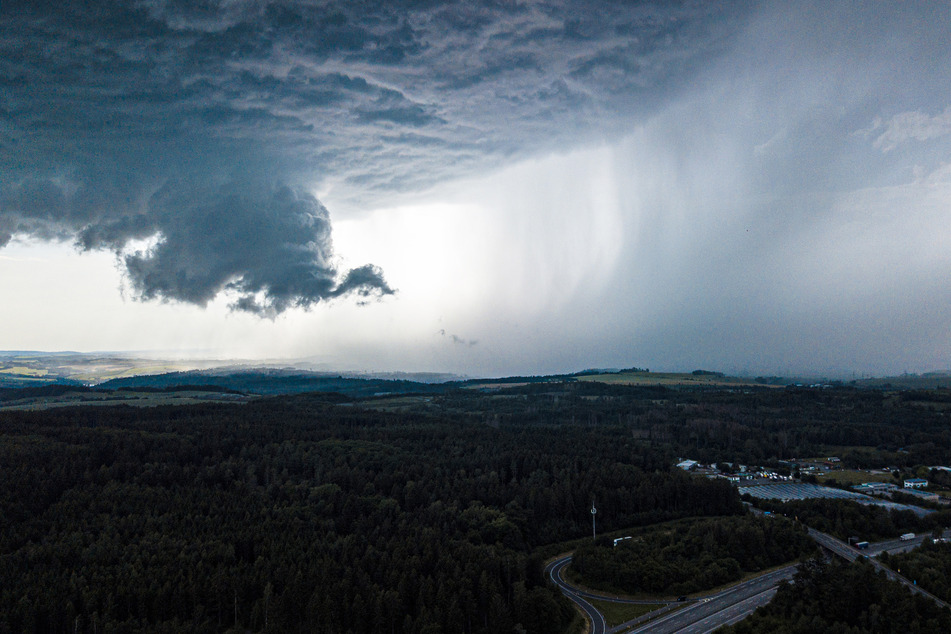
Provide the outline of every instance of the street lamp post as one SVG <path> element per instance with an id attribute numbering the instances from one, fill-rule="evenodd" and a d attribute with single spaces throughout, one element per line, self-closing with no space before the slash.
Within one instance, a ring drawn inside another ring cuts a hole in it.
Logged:
<path id="1" fill-rule="evenodd" d="M 592 502 L 591 514 L 592 518 L 592 522 L 593 540 L 597 539 L 596 538 L 596 516 L 597 510 L 595 507 L 594 502 Z"/>

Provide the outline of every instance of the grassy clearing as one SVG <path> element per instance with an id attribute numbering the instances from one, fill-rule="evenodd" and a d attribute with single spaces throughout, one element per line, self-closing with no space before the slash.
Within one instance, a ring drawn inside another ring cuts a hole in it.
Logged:
<path id="1" fill-rule="evenodd" d="M 12 375 L 3 375 L 0 378 L 0 386 L 5 387 L 21 388 L 24 387 L 33 387 L 39 385 L 45 385 L 51 383 L 51 379 L 43 377 L 36 377 L 10 374 Z"/>
<path id="2" fill-rule="evenodd" d="M 829 479 L 833 479 L 840 483 L 844 483 L 850 485 L 854 485 L 869 482 L 874 482 L 897 483 L 891 475 L 878 472 L 874 473 L 861 470 L 838 470 L 816 474 L 818 482 L 823 483 Z"/>
<path id="3" fill-rule="evenodd" d="M 46 369 L 33 368 L 25 366 L 16 366 L 12 367 L 0 369 L 0 373 L 5 374 L 13 374 L 25 376 L 41 377 L 46 375 L 50 372 Z"/>
<path id="4" fill-rule="evenodd" d="M 503 389 L 508 388 L 523 387 L 530 384 L 529 382 L 481 382 L 464 385 L 464 389 Z"/>
<path id="5" fill-rule="evenodd" d="M 211 402 L 246 402 L 247 398 L 216 392 L 190 391 L 159 393 L 122 391 L 102 393 L 92 392 L 70 392 L 53 397 L 40 397 L 17 400 L 1 407 L 2 410 L 45 410 L 55 408 L 75 406 L 104 406 L 127 405 L 139 407 L 149 407 L 163 405 L 186 405 Z"/>
<path id="6" fill-rule="evenodd" d="M 68 373 L 68 377 L 75 380 L 91 383 L 98 383 L 114 379 L 125 378 L 143 375 L 151 375 L 185 371 L 189 367 L 182 365 L 134 365 L 112 366 L 88 366 L 70 368 L 74 371 Z"/>
<path id="7" fill-rule="evenodd" d="M 593 599 L 587 599 L 590 603 L 604 615 L 608 627 L 614 627 L 665 606 L 665 603 L 653 604 L 635 604 L 619 603 L 608 601 L 604 601 Z"/>
<path id="8" fill-rule="evenodd" d="M 715 386 L 720 387 L 765 386 L 749 380 L 736 377 L 709 375 L 694 375 L 689 373 L 626 372 L 615 374 L 589 375 L 577 376 L 576 380 L 612 384 L 630 385 L 641 386 Z"/>
<path id="9" fill-rule="evenodd" d="M 416 407 L 430 403 L 432 400 L 432 396 L 397 396 L 364 401 L 360 403 L 360 408 L 382 411 L 400 411 Z"/>

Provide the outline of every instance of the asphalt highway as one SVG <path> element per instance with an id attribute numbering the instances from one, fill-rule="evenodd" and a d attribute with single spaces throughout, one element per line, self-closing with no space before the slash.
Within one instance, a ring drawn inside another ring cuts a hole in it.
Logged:
<path id="1" fill-rule="evenodd" d="M 797 566 L 791 565 L 759 576 L 702 599 L 684 608 L 630 631 L 634 633 L 671 634 L 675 632 L 688 632 L 694 634 L 710 632 L 724 625 L 737 622 L 771 599 L 781 581 L 791 579 L 795 573 Z"/>
<path id="2" fill-rule="evenodd" d="M 871 564 L 878 570 L 884 572 L 888 579 L 904 584 L 913 591 L 932 600 L 943 607 L 951 608 L 951 605 L 919 587 L 916 583 L 908 579 L 885 566 L 875 559 L 867 556 L 864 552 L 880 552 L 887 548 L 879 548 L 873 551 L 873 545 L 867 551 L 859 551 L 849 546 L 843 542 L 831 536 L 809 528 L 809 535 L 823 547 L 836 554 L 851 561 L 860 556 L 865 556 Z M 888 544 L 891 542 L 885 542 L 877 545 Z"/>
<path id="3" fill-rule="evenodd" d="M 759 576 L 715 594 L 695 600 L 681 609 L 665 614 L 670 609 L 669 605 L 654 612 L 659 616 L 630 631 L 660 633 L 687 632 L 698 633 L 712 631 L 722 625 L 739 621 L 758 607 L 765 604 L 771 599 L 777 585 L 784 579 L 791 579 L 797 567 L 792 565 Z M 550 563 L 546 569 L 546 573 L 565 595 L 585 611 L 593 625 L 592 634 L 613 634 L 624 631 L 644 621 L 644 617 L 608 629 L 603 615 L 586 600 L 590 598 L 622 603 L 656 604 L 658 600 L 644 600 L 622 599 L 607 595 L 600 595 L 575 588 L 563 579 L 562 571 L 571 561 L 570 554 Z"/>
<path id="4" fill-rule="evenodd" d="M 666 602 L 662 599 L 629 599 L 598 593 L 589 592 L 582 589 L 573 587 L 564 580 L 561 575 L 563 570 L 571 562 L 572 557 L 568 555 L 552 563 L 545 569 L 549 571 L 549 575 L 557 584 L 563 588 L 568 588 L 574 596 L 578 596 L 584 598 L 589 598 L 627 604 L 631 604 L 654 605 Z M 552 573 L 558 578 L 551 577 Z M 670 603 L 674 603 L 671 599 Z"/>
<path id="5" fill-rule="evenodd" d="M 738 622 L 772 599 L 780 582 L 793 578 L 798 565 L 791 565 L 759 576 L 715 594 L 693 600 L 680 609 L 672 609 L 680 605 L 669 603 L 664 607 L 632 621 L 610 628 L 606 624 L 605 618 L 587 599 L 594 599 L 622 603 L 655 604 L 663 601 L 626 599 L 585 591 L 572 586 L 562 577 L 562 571 L 572 560 L 569 554 L 547 565 L 546 572 L 562 593 L 584 610 L 592 624 L 592 634 L 615 634 L 619 632 L 665 634 L 679 632 L 687 634 L 706 634 L 720 627 Z M 924 536 L 904 542 L 893 540 L 870 545 L 868 551 L 860 551 L 829 535 L 809 528 L 809 535 L 823 548 L 849 561 L 888 550 L 892 551 L 909 549 L 920 544 Z M 933 600 L 944 607 L 951 607 L 943 601 L 923 590 L 914 583 L 886 567 L 871 557 L 869 562 L 893 580 L 903 583 L 914 591 Z"/>
<path id="6" fill-rule="evenodd" d="M 924 540 L 933 538 L 931 534 L 921 534 L 909 540 L 903 541 L 899 539 L 873 543 L 865 553 L 870 557 L 876 556 L 881 553 L 886 551 L 893 554 L 909 551 L 921 545 Z M 946 538 L 951 537 L 951 529 L 947 529 L 943 532 L 942 536 Z"/>
<path id="7" fill-rule="evenodd" d="M 829 535 L 808 527 L 809 536 L 821 546 L 834 554 L 839 556 L 849 561 L 853 561 L 864 553 Z"/>
<path id="8" fill-rule="evenodd" d="M 706 634 L 711 633 L 724 626 L 731 625 L 742 620 L 759 607 L 766 605 L 777 592 L 777 587 L 774 586 L 758 594 L 748 598 L 677 631 L 687 634 Z"/>
<path id="9" fill-rule="evenodd" d="M 546 568 L 546 572 L 553 583 L 557 585 L 563 594 L 579 606 L 587 615 L 592 625 L 591 634 L 606 634 L 607 628 L 604 616 L 595 608 L 574 588 L 563 580 L 561 572 L 570 562 L 572 558 L 570 555 L 561 558 L 549 564 Z"/>

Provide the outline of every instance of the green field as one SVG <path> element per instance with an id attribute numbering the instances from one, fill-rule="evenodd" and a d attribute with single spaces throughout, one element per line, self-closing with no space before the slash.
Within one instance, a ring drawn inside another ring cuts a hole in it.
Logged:
<path id="1" fill-rule="evenodd" d="M 111 392 L 68 392 L 57 396 L 31 397 L 8 402 L 0 406 L 0 410 L 28 410 L 32 411 L 82 405 L 104 406 L 127 405 L 137 407 L 150 407 L 162 405 L 187 405 L 211 402 L 247 402 L 248 398 L 220 392 L 190 391 L 160 392 L 136 392 L 123 390 Z"/>
<path id="2" fill-rule="evenodd" d="M 875 482 L 896 483 L 891 474 L 877 473 L 869 473 L 868 471 L 856 470 L 836 470 L 815 475 L 819 483 L 823 483 L 831 479 L 843 484 L 854 485 L 870 482 Z"/>
<path id="3" fill-rule="evenodd" d="M 648 386 L 672 386 L 687 387 L 692 386 L 726 387 L 757 386 L 762 387 L 766 385 L 747 379 L 713 374 L 671 373 L 645 372 L 623 372 L 594 375 L 581 375 L 574 377 L 580 381 L 597 382 L 610 384 Z"/>
<path id="4" fill-rule="evenodd" d="M 70 379 L 91 383 L 98 383 L 113 379 L 123 378 L 144 375 L 159 374 L 189 370 L 189 366 L 179 364 L 141 365 L 118 365 L 99 365 L 72 368 L 73 373 L 68 374 Z"/>
<path id="5" fill-rule="evenodd" d="M 851 382 L 859 387 L 877 389 L 890 388 L 898 390 L 917 390 L 946 389 L 951 387 L 951 373 L 945 372 L 936 372 L 923 374 L 909 374 L 897 376 L 863 379 Z"/>
<path id="6" fill-rule="evenodd" d="M 667 604 L 662 603 L 656 604 L 636 604 L 622 603 L 593 599 L 587 599 L 590 603 L 604 615 L 606 623 L 608 627 L 614 627 L 621 624 L 663 607 Z"/>
<path id="7" fill-rule="evenodd" d="M 47 369 L 35 368 L 24 366 L 14 366 L 0 369 L 0 373 L 7 374 L 12 374 L 24 376 L 39 377 L 45 376 L 49 373 Z"/>
<path id="8" fill-rule="evenodd" d="M 146 374 L 158 374 L 206 368 L 220 364 L 210 361 L 186 361 L 157 358 L 143 358 L 121 355 L 70 353 L 59 354 L 20 356 L 14 354 L 0 357 L 0 376 L 5 378 L 42 377 L 47 379 L 62 378 L 94 384 L 117 378 L 122 378 Z"/>
<path id="9" fill-rule="evenodd" d="M 432 396 L 417 396 L 397 396 L 377 399 L 361 402 L 361 407 L 380 411 L 403 411 L 427 404 L 432 401 Z"/>

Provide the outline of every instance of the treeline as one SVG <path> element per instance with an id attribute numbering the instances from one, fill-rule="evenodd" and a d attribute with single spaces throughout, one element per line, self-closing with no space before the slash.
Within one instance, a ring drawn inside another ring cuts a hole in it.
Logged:
<path id="1" fill-rule="evenodd" d="M 60 396 L 69 392 L 82 393 L 91 393 L 96 391 L 95 389 L 74 382 L 70 383 L 60 383 L 27 387 L 0 387 L 0 402 L 27 398 L 42 397 L 51 397 Z"/>
<path id="2" fill-rule="evenodd" d="M 921 546 L 908 552 L 897 554 L 882 553 L 879 557 L 881 562 L 945 601 L 951 602 L 951 543 L 936 543 L 927 539 Z"/>
<path id="3" fill-rule="evenodd" d="M 534 425 L 497 428 L 435 416 L 385 413 L 331 404 L 334 399 L 308 395 L 237 404 L 146 408 L 78 408 L 0 413 L 0 632 L 217 632 L 233 629 L 258 632 L 428 633 L 561 632 L 573 617 L 571 606 L 542 576 L 542 562 L 530 554 L 535 546 L 583 536 L 590 530 L 590 502 L 597 498 L 599 526 L 606 530 L 697 515 L 723 515 L 742 511 L 736 491 L 725 482 L 693 478 L 669 467 L 666 455 L 644 451 L 624 429 Z"/>
<path id="4" fill-rule="evenodd" d="M 493 381 L 504 387 L 498 390 L 458 389 L 467 383 L 427 384 L 413 382 L 326 377 L 277 372 L 261 373 L 248 372 L 222 376 L 196 372 L 123 379 L 100 386 L 199 384 L 212 383 L 243 392 L 266 393 L 313 390 L 344 392 L 349 399 L 370 397 L 379 393 L 428 393 L 431 398 L 416 405 L 416 413 L 504 425 L 577 425 L 615 427 L 637 437 L 651 452 L 669 452 L 673 457 L 688 456 L 703 463 L 716 462 L 775 465 L 781 460 L 824 455 L 829 446 L 838 447 L 844 466 L 862 468 L 889 466 L 905 468 L 921 465 L 951 464 L 951 431 L 944 412 L 920 407 L 925 398 L 945 400 L 947 390 L 889 393 L 843 387 L 822 390 L 801 388 L 672 389 L 659 386 L 628 386 L 575 381 L 567 377 L 513 377 Z"/>
<path id="5" fill-rule="evenodd" d="M 277 369 L 234 372 L 222 374 L 215 371 L 188 371 L 151 375 L 142 375 L 112 379 L 98 385 L 102 389 L 141 388 L 145 387 L 164 388 L 212 384 L 228 390 L 249 393 L 271 395 L 313 392 L 335 392 L 353 397 L 368 397 L 381 393 L 441 393 L 449 389 L 449 385 L 428 383 L 399 379 L 357 378 Z"/>
<path id="6" fill-rule="evenodd" d="M 951 631 L 951 611 L 941 608 L 931 600 L 913 593 L 901 584 L 887 580 L 883 573 L 877 573 L 870 563 L 860 561 L 849 564 L 834 562 L 829 564 L 814 560 L 801 566 L 792 584 L 783 582 L 772 601 L 741 622 L 717 631 L 726 634 L 769 634 L 862 633 L 883 634 L 900 633 L 939 634 Z"/>
<path id="7" fill-rule="evenodd" d="M 625 429 L 653 451 L 670 451 L 676 456 L 688 456 L 703 463 L 775 464 L 784 459 L 823 456 L 829 446 L 850 448 L 838 453 L 844 466 L 860 468 L 890 466 L 902 468 L 918 465 L 951 464 L 951 429 L 943 412 L 924 409 L 898 395 L 844 387 L 823 390 L 799 388 L 748 388 L 705 390 L 670 389 L 660 386 L 633 386 L 601 384 L 592 382 L 563 382 L 514 386 L 489 393 L 458 389 L 433 398 L 425 407 L 501 424 L 545 424 L 607 426 Z"/>
<path id="8" fill-rule="evenodd" d="M 875 505 L 865 505 L 846 500 L 834 499 L 810 499 L 785 502 L 758 499 L 753 502 L 758 508 L 784 514 L 806 524 L 810 527 L 845 540 L 854 535 L 864 541 L 877 541 L 894 538 L 907 532 L 930 532 L 937 528 L 951 526 L 951 509 L 920 516 L 909 510 L 897 510 Z"/>
<path id="9" fill-rule="evenodd" d="M 214 393 L 220 393 L 243 394 L 234 390 L 216 385 L 210 384 L 198 385 L 194 384 L 178 385 L 163 387 L 122 387 L 114 389 L 59 383 L 55 384 L 26 388 L 0 388 L 0 402 L 14 401 L 22 399 L 33 398 L 55 397 L 67 394 L 95 394 L 110 395 L 116 392 L 171 393 L 190 391 L 196 391 Z"/>
<path id="10" fill-rule="evenodd" d="M 574 552 L 571 569 L 584 585 L 612 592 L 631 594 L 645 593 L 668 595 L 689 594 L 738 580 L 747 572 L 755 572 L 813 553 L 816 547 L 804 528 L 782 518 L 764 518 L 747 515 L 703 520 L 660 527 L 614 544 L 610 539 L 580 545 Z"/>

